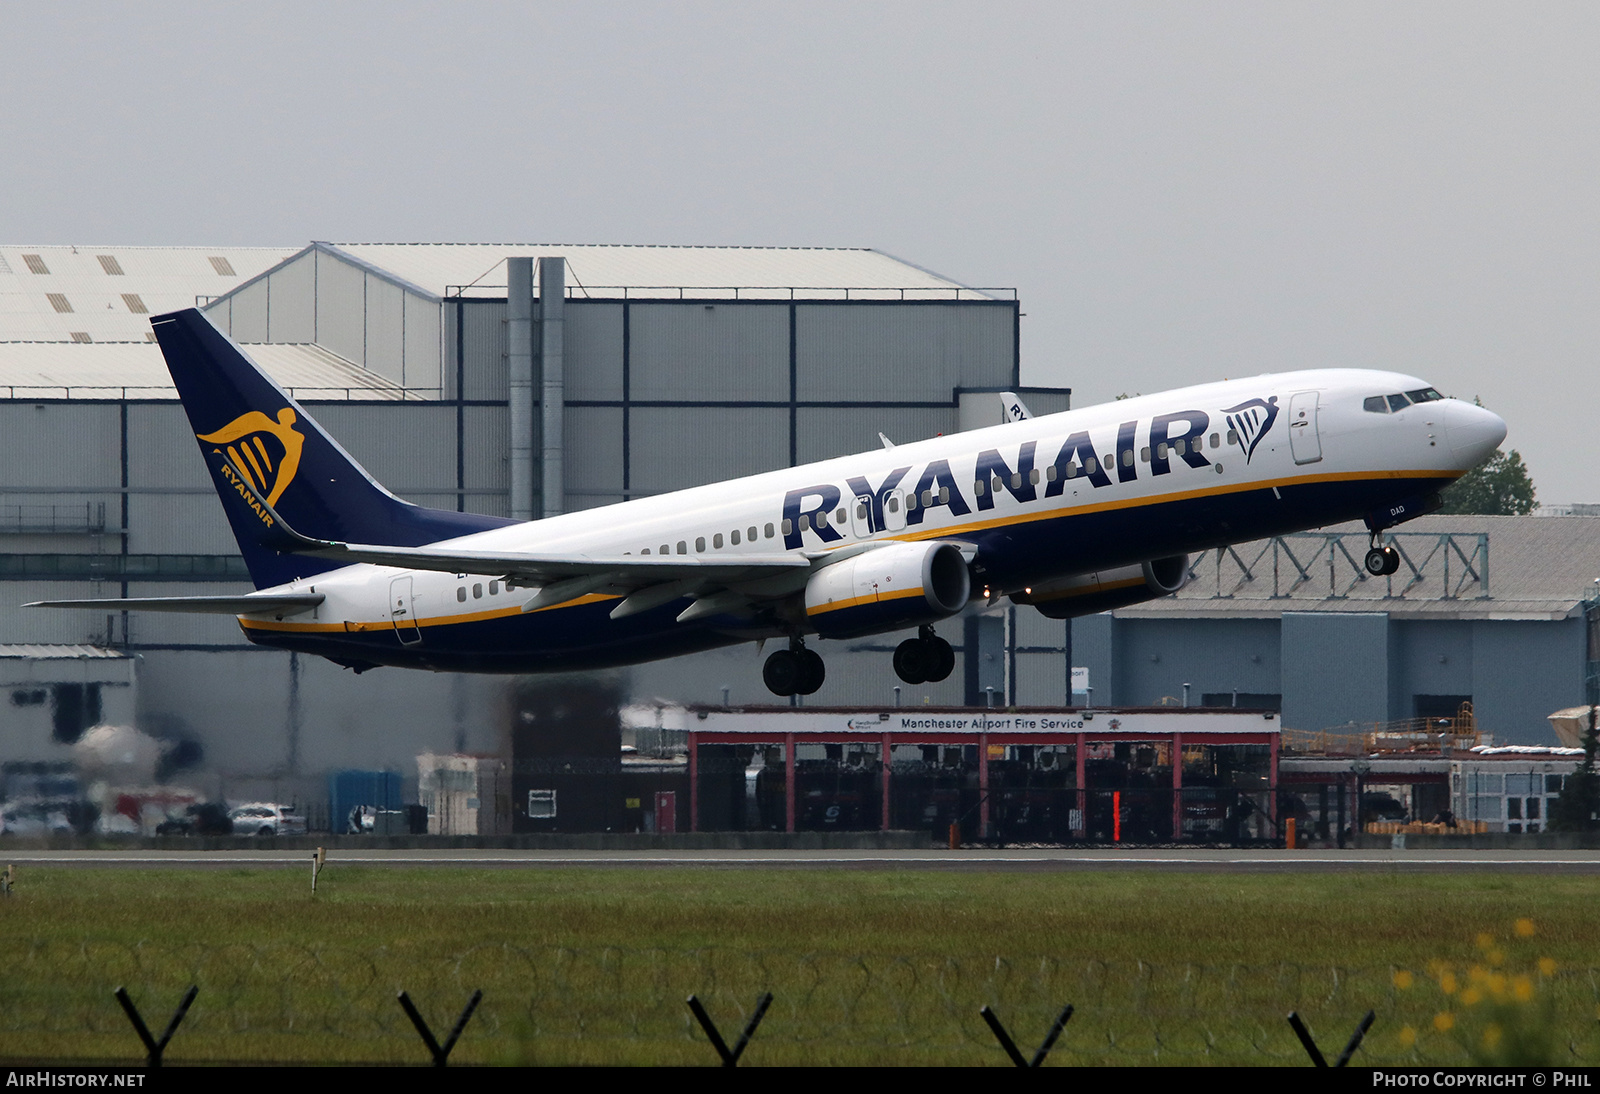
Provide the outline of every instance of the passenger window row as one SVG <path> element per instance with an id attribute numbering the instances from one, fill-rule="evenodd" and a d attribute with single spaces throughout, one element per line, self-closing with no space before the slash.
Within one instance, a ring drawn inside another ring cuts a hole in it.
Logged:
<path id="1" fill-rule="evenodd" d="M 1202 436 L 1192 439 L 1182 438 L 1169 442 L 1163 442 L 1156 445 L 1154 451 L 1156 458 L 1166 459 L 1170 453 L 1183 456 L 1191 452 L 1198 454 L 1203 451 L 1207 444 L 1207 438 Z M 1209 446 L 1213 449 L 1220 447 L 1222 439 L 1219 433 L 1214 432 L 1209 435 Z M 1141 461 L 1147 463 L 1151 461 L 1152 449 L 1147 445 L 1141 451 Z M 1231 445 L 1238 443 L 1236 431 L 1228 430 L 1227 443 Z"/>
<path id="2" fill-rule="evenodd" d="M 735 529 L 728 533 L 726 539 L 722 533 L 717 533 L 712 536 L 710 542 L 711 550 L 723 549 L 724 545 L 738 546 L 743 542 L 755 543 L 760 538 L 772 539 L 776 534 L 776 526 L 769 522 L 761 530 L 756 526 L 750 526 L 745 530 Z M 702 536 L 694 540 L 694 549 L 697 554 L 707 550 L 707 538 Z M 688 540 L 683 540 L 676 543 L 676 554 L 683 555 L 690 554 Z M 669 555 L 674 553 L 672 544 L 663 542 L 655 552 L 660 555 Z M 640 551 L 641 555 L 649 556 L 653 553 L 651 548 L 647 547 Z M 787 535 L 789 521 L 784 521 L 784 530 Z M 841 521 L 845 510 L 840 510 Z"/>
<path id="3" fill-rule="evenodd" d="M 471 595 L 473 599 L 482 599 L 485 594 L 483 583 L 474 583 L 471 587 Z M 493 580 L 488 583 L 488 595 L 492 597 L 501 594 L 501 581 Z M 457 588 L 457 601 L 464 603 L 468 598 L 468 589 L 464 585 Z"/>

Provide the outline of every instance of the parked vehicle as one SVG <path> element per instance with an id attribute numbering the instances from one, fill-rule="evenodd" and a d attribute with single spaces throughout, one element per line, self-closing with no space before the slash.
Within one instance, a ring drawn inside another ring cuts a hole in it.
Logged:
<path id="1" fill-rule="evenodd" d="M 224 805 L 214 802 L 194 803 L 186 807 L 181 816 L 171 817 L 156 828 L 157 835 L 195 835 L 206 836 L 231 834 L 234 830 L 233 822 Z"/>
<path id="2" fill-rule="evenodd" d="M 306 834 L 306 821 L 292 806 L 273 803 L 246 803 L 235 808 L 228 814 L 235 834 L 265 836 Z"/>

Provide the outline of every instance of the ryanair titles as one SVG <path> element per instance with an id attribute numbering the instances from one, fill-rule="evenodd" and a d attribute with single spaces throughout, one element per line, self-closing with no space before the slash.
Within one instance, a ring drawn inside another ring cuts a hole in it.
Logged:
<path id="1" fill-rule="evenodd" d="M 273 527 L 275 522 L 270 514 L 266 511 L 230 465 L 225 460 L 218 465 L 218 474 L 236 490 L 247 505 L 268 528 Z"/>
<path id="2" fill-rule="evenodd" d="M 1002 490 L 1022 505 L 1062 495 L 1071 481 L 1082 479 L 1097 490 L 1107 487 L 1136 480 L 1140 464 L 1147 462 L 1151 477 L 1171 474 L 1174 457 L 1195 470 L 1212 466 L 1204 451 L 1212 416 L 1203 410 L 1185 410 L 1153 417 L 1147 424 L 1135 419 L 1118 425 L 1113 449 L 1102 452 L 1086 430 L 1075 432 L 1059 443 L 1030 440 L 1019 444 L 1010 460 L 997 449 L 979 451 L 971 474 L 958 478 L 947 459 L 929 461 L 914 478 L 912 466 L 896 468 L 875 485 L 860 475 L 846 478 L 850 504 L 860 522 L 863 511 L 870 533 L 925 523 L 931 509 L 945 507 L 955 517 L 993 509 Z M 843 539 L 838 513 L 849 515 L 839 504 L 847 496 L 838 484 L 825 483 L 788 491 L 783 501 L 783 532 L 786 549 L 799 549 L 808 530 L 827 543 Z M 1276 418 L 1276 398 L 1260 405 L 1272 409 L 1251 420 L 1250 456 Z M 1041 442 L 1056 449 L 1046 465 L 1039 462 Z M 1147 461 L 1135 449 L 1141 433 L 1149 444 Z M 1238 443 L 1235 430 L 1229 443 Z"/>

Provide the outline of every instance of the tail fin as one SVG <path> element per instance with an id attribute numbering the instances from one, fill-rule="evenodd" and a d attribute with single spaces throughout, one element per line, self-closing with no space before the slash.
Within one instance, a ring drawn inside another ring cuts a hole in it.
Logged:
<path id="1" fill-rule="evenodd" d="M 152 326 L 256 588 L 273 586 L 335 568 L 345 563 L 277 552 L 272 520 L 237 480 L 244 476 L 294 528 L 317 538 L 398 546 L 417 546 L 512 523 L 506 519 L 418 507 L 397 498 L 379 484 L 291 398 L 197 309 L 153 317 Z"/>

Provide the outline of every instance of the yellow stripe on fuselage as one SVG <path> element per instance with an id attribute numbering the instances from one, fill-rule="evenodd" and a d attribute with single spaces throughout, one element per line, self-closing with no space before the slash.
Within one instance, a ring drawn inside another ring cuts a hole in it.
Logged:
<path id="1" fill-rule="evenodd" d="M 1023 512 L 951 526 L 911 530 L 884 537 L 876 542 L 912 542 L 930 539 L 957 537 L 978 531 L 1073 516 L 1162 505 L 1171 502 L 1312 483 L 1423 478 L 1460 477 L 1460 472 L 1411 470 L 1325 473 L 1242 483 L 1228 483 L 1194 490 Z M 240 625 L 247 630 L 311 633 L 332 633 L 394 629 L 394 620 L 359 621 L 359 627 L 338 623 L 309 623 L 256 620 L 239 617 Z M 449 626 L 523 614 L 519 605 L 486 611 L 414 620 L 417 627 Z M 812 611 L 808 609 L 808 616 L 849 607 L 873 600 L 923 594 L 919 588 L 873 597 L 855 598 Z M 619 599 L 615 594 L 589 594 L 570 601 L 537 609 L 532 614 Z"/>

